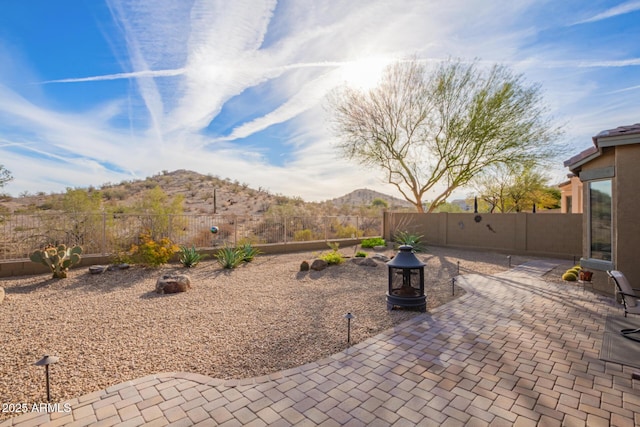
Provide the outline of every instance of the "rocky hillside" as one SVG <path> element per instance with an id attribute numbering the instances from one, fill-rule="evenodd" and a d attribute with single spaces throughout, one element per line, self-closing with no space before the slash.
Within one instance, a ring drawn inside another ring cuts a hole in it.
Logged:
<path id="1" fill-rule="evenodd" d="M 389 209 L 410 208 L 414 206 L 405 200 L 384 194 L 373 190 L 365 189 L 357 189 L 343 196 L 329 200 L 330 202 L 336 206 L 350 205 L 351 206 L 369 206 L 377 199 L 385 201 L 387 204 Z"/>
<path id="2" fill-rule="evenodd" d="M 338 198 L 319 203 L 306 202 L 301 198 L 293 198 L 271 193 L 268 189 L 261 188 L 255 189 L 241 182 L 186 170 L 177 170 L 172 172 L 166 171 L 143 180 L 124 181 L 118 184 L 107 183 L 97 188 L 90 187 L 85 189 L 90 193 L 98 193 L 102 201 L 102 206 L 107 209 L 125 212 L 141 201 L 145 193 L 156 187 L 160 187 L 170 198 L 183 196 L 184 213 L 201 214 L 235 214 L 242 215 L 271 213 L 293 215 L 378 214 L 381 207 L 372 210 L 371 205 L 374 199 L 386 200 L 390 208 L 399 208 L 410 206 L 407 202 L 372 190 L 360 189 Z M 16 198 L 6 196 L 0 198 L 0 212 L 31 213 L 42 211 L 56 211 L 62 209 L 63 193 L 48 194 L 40 193 Z"/>

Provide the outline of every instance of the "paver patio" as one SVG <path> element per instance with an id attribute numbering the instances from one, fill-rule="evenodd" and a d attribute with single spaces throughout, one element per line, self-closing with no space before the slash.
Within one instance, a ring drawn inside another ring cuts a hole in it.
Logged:
<path id="1" fill-rule="evenodd" d="M 287 426 L 291 425 L 356 426 L 535 426 L 640 426 L 640 382 L 632 379 L 633 368 L 598 360 L 606 314 L 620 312 L 612 298 L 597 295 L 576 286 L 542 281 L 540 276 L 554 267 L 554 263 L 537 261 L 494 276 L 469 275 L 458 277 L 458 283 L 468 291 L 465 296 L 354 346 L 329 358 L 297 368 L 258 378 L 225 381 L 188 373 L 164 373 L 127 382 L 69 401 L 72 411 L 49 414 L 33 413 L 5 420 L 0 427 L 48 425 L 109 425 Z"/>

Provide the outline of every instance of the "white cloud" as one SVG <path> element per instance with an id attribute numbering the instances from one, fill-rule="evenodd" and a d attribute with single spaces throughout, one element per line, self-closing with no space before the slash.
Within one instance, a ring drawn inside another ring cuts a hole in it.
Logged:
<path id="1" fill-rule="evenodd" d="M 384 174 L 363 169 L 337 156 L 320 104 L 326 92 L 341 82 L 340 67 L 349 62 L 373 57 L 398 58 L 414 54 L 433 61 L 450 57 L 507 63 L 534 81 L 542 82 L 555 114 L 561 119 L 571 118 L 566 141 L 589 143 L 591 134 L 632 121 L 635 82 L 620 81 L 618 88 L 603 84 L 602 74 L 640 65 L 637 55 L 589 56 L 589 49 L 580 50 L 583 59 L 576 59 L 576 46 L 557 41 L 555 48 L 535 44 L 542 27 L 550 23 L 531 20 L 532 10 L 545 17 L 548 2 L 467 0 L 461 3 L 442 0 L 356 0 L 338 3 L 333 0 L 270 1 L 242 0 L 235 1 L 107 0 L 110 12 L 121 33 L 108 35 L 122 72 L 84 76 L 71 72 L 64 78 L 46 81 L 61 93 L 66 85 L 83 84 L 90 93 L 93 82 L 122 79 L 131 80 L 130 93 L 118 93 L 83 113 L 70 113 L 54 107 L 57 101 L 40 102 L 0 83 L 0 128 L 5 127 L 0 144 L 0 160 L 17 178 L 4 189 L 13 192 L 62 190 L 67 186 L 97 185 L 182 168 L 236 179 L 280 193 L 298 195 L 313 201 L 330 198 L 363 186 L 397 194 L 393 187 L 383 184 Z M 244 147 L 239 141 L 284 122 L 293 135 L 286 143 L 290 151 L 283 166 L 268 164 L 265 146 Z M 267 93 L 264 99 L 246 99 L 240 104 L 261 103 L 260 116 L 239 114 L 229 121 L 232 131 L 227 138 L 208 137 L 207 128 L 230 100 L 252 93 Z M 639 1 L 630 1 L 581 21 L 592 22 L 640 9 Z M 129 127 L 112 123 L 129 114 Z M 30 85 L 35 90 L 47 90 L 52 86 Z M 34 73 L 26 73 L 34 82 Z"/>
<path id="2" fill-rule="evenodd" d="M 602 12 L 588 18 L 576 22 L 572 25 L 584 24 L 587 23 L 591 23 L 614 17 L 638 11 L 640 11 L 640 1 L 629 1 L 608 9 Z"/>

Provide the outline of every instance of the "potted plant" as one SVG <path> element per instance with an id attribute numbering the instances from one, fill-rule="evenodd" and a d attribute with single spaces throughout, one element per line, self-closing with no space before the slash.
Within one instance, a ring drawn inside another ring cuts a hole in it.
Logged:
<path id="1" fill-rule="evenodd" d="M 579 273 L 579 279 L 582 281 L 591 282 L 593 274 L 593 272 L 592 271 L 584 270 L 580 270 Z"/>

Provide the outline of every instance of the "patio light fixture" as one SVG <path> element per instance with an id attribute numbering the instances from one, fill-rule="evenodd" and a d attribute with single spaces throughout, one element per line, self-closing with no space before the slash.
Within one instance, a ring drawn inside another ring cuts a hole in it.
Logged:
<path id="1" fill-rule="evenodd" d="M 39 366 L 45 366 L 46 381 L 47 401 L 51 402 L 50 388 L 49 367 L 50 364 L 58 363 L 59 357 L 55 356 L 44 355 L 43 358 L 34 363 L 34 365 Z"/>
<path id="2" fill-rule="evenodd" d="M 342 316 L 346 319 L 347 319 L 347 343 L 349 347 L 351 345 L 350 340 L 351 319 L 355 318 L 355 316 L 351 313 L 349 312 Z"/>

